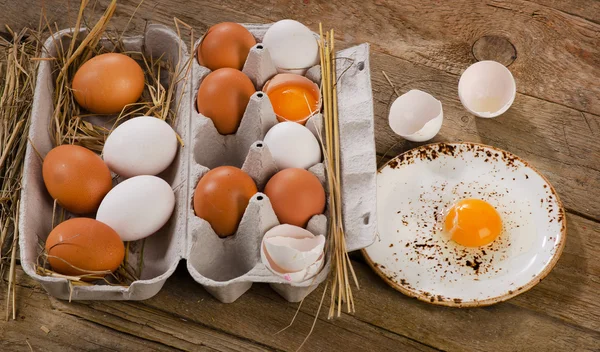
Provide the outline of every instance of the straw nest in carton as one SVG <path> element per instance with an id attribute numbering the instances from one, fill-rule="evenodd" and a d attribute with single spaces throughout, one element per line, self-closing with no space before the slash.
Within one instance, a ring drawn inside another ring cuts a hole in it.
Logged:
<path id="1" fill-rule="evenodd" d="M 187 59 L 187 49 L 181 41 L 176 42 L 177 48 L 168 48 L 177 55 L 156 55 L 156 45 L 147 42 L 153 38 L 148 38 L 148 32 L 161 32 L 151 26 L 146 29 L 145 37 L 123 38 L 122 34 L 107 30 L 109 22 L 116 8 L 116 1 L 112 1 L 97 23 L 91 27 L 84 26 L 84 12 L 87 2 L 83 1 L 74 28 L 68 31 L 54 32 L 51 24 L 46 21 L 46 29 L 50 34 L 50 39 L 45 43 L 43 60 L 48 61 L 52 68 L 52 80 L 54 91 L 52 98 L 53 110 L 51 120 L 48 125 L 48 132 L 53 146 L 68 144 L 79 145 L 100 154 L 109 134 L 125 121 L 138 116 L 151 116 L 166 122 L 175 128 L 177 121 L 177 112 L 180 108 L 181 98 L 177 96 L 190 70 L 190 63 Z M 125 106 L 116 114 L 95 113 L 82 108 L 73 88 L 75 75 L 81 67 L 92 59 L 106 53 L 120 53 L 135 60 L 142 69 L 144 78 L 143 90 L 138 100 Z M 37 275 L 69 279 L 69 285 L 92 285 L 94 280 L 101 280 L 104 284 L 126 286 L 149 275 L 144 274 L 145 239 L 134 242 L 126 242 L 124 260 L 115 272 L 88 272 L 67 262 L 66 264 L 75 268 L 82 275 L 66 275 L 55 272 L 46 263 L 52 256 L 41 246 L 36 268 Z M 77 216 L 62 208 L 55 200 L 53 205 L 51 229 L 64 221 Z M 39 148 L 47 152 L 45 146 L 37 146 L 33 143 L 39 157 L 44 158 Z M 168 181 L 175 177 L 168 171 L 160 175 Z M 118 184 L 123 179 L 113 173 L 113 183 Z M 178 31 L 181 23 L 176 20 L 175 24 Z M 183 146 L 183 139 L 176 133 L 178 139 Z"/>

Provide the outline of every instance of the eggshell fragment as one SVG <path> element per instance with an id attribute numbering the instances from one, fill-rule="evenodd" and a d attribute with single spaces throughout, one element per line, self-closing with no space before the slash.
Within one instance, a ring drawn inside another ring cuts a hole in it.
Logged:
<path id="1" fill-rule="evenodd" d="M 275 22 L 267 31 L 263 39 L 263 45 L 268 49 L 274 63 L 280 73 L 284 72 L 304 75 L 307 69 L 315 65 L 319 62 L 319 50 L 317 41 L 311 30 L 301 23 L 290 19 Z"/>
<path id="2" fill-rule="evenodd" d="M 316 138 L 309 129 L 295 122 L 282 122 L 272 127 L 267 133 L 264 139 L 264 143 L 268 147 L 278 169 L 281 170 L 288 168 L 298 168 L 307 169 L 321 161 L 321 149 L 319 143 Z"/>
<path id="3" fill-rule="evenodd" d="M 100 205 L 97 214 L 96 219 L 108 225 L 118 233 L 123 241 L 135 241 L 153 234 L 166 224 L 170 217 L 175 205 L 175 197 L 171 186 L 160 177 L 144 175 L 128 179 L 115 186 L 106 196 Z"/>
<path id="4" fill-rule="evenodd" d="M 439 131 L 442 125 L 443 119 L 442 103 L 429 94 L 419 90 L 411 90 L 396 99 L 390 108 L 389 117 L 389 125 L 394 132 L 407 140 L 417 142 L 422 142 L 432 139 Z"/>
<path id="5" fill-rule="evenodd" d="M 265 266 L 274 273 L 292 282 L 301 282 L 309 279 L 319 272 L 323 265 L 324 257 L 323 252 L 325 244 L 325 237 L 321 235 L 316 236 L 304 229 L 293 225 L 284 224 L 275 227 L 268 231 L 263 238 L 263 242 L 261 248 L 261 258 Z"/>
<path id="6" fill-rule="evenodd" d="M 459 97 L 464 107 L 471 113 L 479 117 L 492 118 L 500 115 L 507 111 L 514 101 L 516 94 L 516 86 L 515 81 L 510 71 L 503 65 L 494 61 L 480 61 L 467 68 L 460 77 L 458 88 Z"/>
<path id="7" fill-rule="evenodd" d="M 105 143 L 103 150 L 104 161 L 112 171 L 126 178 L 141 175 L 156 175 L 163 171 L 172 163 L 177 151 L 177 138 L 175 133 L 168 123 L 155 117 L 147 116 L 141 116 L 129 120 L 120 125 L 110 134 Z"/>

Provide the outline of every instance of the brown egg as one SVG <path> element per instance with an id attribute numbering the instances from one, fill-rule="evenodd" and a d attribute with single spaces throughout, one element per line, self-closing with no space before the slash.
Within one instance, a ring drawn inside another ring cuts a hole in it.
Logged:
<path id="1" fill-rule="evenodd" d="M 48 261 L 54 271 L 64 275 L 78 275 L 87 274 L 91 271 L 113 271 L 117 269 L 123 260 L 125 251 L 124 245 L 119 236 L 111 227 L 99 221 L 88 218 L 73 218 L 61 223 L 53 229 L 47 238 L 45 248 L 48 255 Z"/>
<path id="2" fill-rule="evenodd" d="M 199 64 L 208 68 L 213 71 L 218 69 L 227 67 L 241 70 L 245 62 L 251 48 L 257 43 L 253 36 L 246 28 L 239 24 L 230 22 L 225 22 L 213 26 L 209 28 L 197 49 L 197 55 Z"/>
<path id="3" fill-rule="evenodd" d="M 195 190 L 194 194 L 193 203 L 195 214 L 201 218 L 209 222 L 216 234 L 222 237 L 233 235 L 236 231 L 251 197 L 257 193 L 256 185 L 252 178 L 242 170 L 235 167 L 227 166 L 222 166 L 214 169 L 205 174 L 200 180 Z"/>
<path id="4" fill-rule="evenodd" d="M 103 114 L 112 114 L 119 113 L 128 104 L 135 103 L 141 96 L 145 84 L 144 73 L 138 63 L 127 55 L 116 53 L 109 53 L 96 56 L 84 63 L 75 74 L 72 85 L 75 98 L 79 105 L 94 113 Z"/>
<path id="5" fill-rule="evenodd" d="M 65 209 L 76 214 L 84 214 L 91 213 L 97 210 L 102 200 L 112 187 L 112 179 L 109 169 L 102 159 L 95 153 L 83 147 L 74 145 L 61 145 L 51 150 L 46 156 L 43 163 L 43 180 L 50 195 Z"/>
<path id="6" fill-rule="evenodd" d="M 252 82 L 245 74 L 238 70 L 230 68 L 223 68 L 215 71 L 206 76 L 200 85 L 197 97 L 197 107 L 199 112 L 212 120 L 218 132 L 223 135 L 232 134 L 236 132 L 239 126 L 245 110 L 250 98 L 255 92 L 255 88 Z"/>
<path id="7" fill-rule="evenodd" d="M 274 175 L 268 182 L 265 188 L 264 192 L 269 198 L 275 213 L 282 224 L 289 224 L 302 227 L 305 227 L 312 216 L 324 213 L 326 199 L 324 189 L 317 177 L 307 170 L 296 168 L 289 168 L 281 171 Z"/>

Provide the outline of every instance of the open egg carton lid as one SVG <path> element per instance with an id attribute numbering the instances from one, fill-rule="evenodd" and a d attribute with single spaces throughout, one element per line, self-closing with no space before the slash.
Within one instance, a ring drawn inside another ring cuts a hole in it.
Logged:
<path id="1" fill-rule="evenodd" d="M 53 202 L 46 191 L 41 173 L 41 161 L 31 145 L 27 147 L 19 226 L 22 265 L 26 273 L 41 283 L 50 294 L 60 299 L 105 300 L 144 300 L 158 293 L 181 259 L 187 259 L 190 275 L 221 302 L 232 302 L 249 289 L 253 282 L 267 282 L 288 301 L 300 301 L 327 277 L 330 262 L 326 257 L 321 272 L 305 282 L 292 284 L 269 271 L 260 260 L 260 244 L 265 232 L 278 223 L 267 197 L 261 192 L 253 197 L 238 232 L 253 229 L 252 233 L 223 239 L 218 238 L 204 220 L 196 217 L 191 206 L 193 191 L 199 178 L 210 169 L 220 165 L 232 165 L 240 167 L 256 181 L 260 192 L 267 181 L 276 171 L 269 151 L 261 142 L 267 130 L 277 122 L 266 94 L 254 93 L 238 132 L 235 136 L 224 136 L 217 134 L 211 120 L 200 115 L 195 108 L 197 90 L 201 79 L 211 72 L 194 61 L 191 78 L 178 84 L 176 96 L 178 109 L 174 128 L 185 143 L 168 169 L 159 175 L 172 186 L 176 197 L 175 209 L 170 221 L 158 232 L 147 238 L 142 250 L 138 242 L 131 242 L 129 260 L 134 267 L 143 253 L 143 275 L 128 287 L 103 285 L 73 286 L 65 279 L 37 275 L 35 268 L 42 243 L 51 230 Z M 376 230 L 376 170 L 373 110 L 368 43 L 337 52 L 338 101 L 341 159 L 341 183 L 347 247 L 349 251 L 366 247 L 374 241 Z M 53 107 L 53 68 L 50 61 L 42 61 L 38 72 L 30 139 L 43 156 L 53 147 L 48 133 Z M 185 46 L 173 31 L 163 25 L 148 25 L 144 37 L 124 38 L 125 50 L 140 51 L 145 48 L 147 54 L 158 57 L 164 54 L 174 62 L 185 62 L 189 56 L 185 49 L 179 58 L 179 45 Z M 270 25 L 243 24 L 259 42 L 251 51 L 243 70 L 259 88 L 276 73 L 267 51 L 260 43 Z M 327 234 L 327 219 L 322 215 L 312 218 L 307 229 L 313 233 Z M 243 258 L 228 267 L 222 259 L 203 257 L 208 253 L 226 253 L 232 257 Z M 319 134 L 322 117 L 319 113 L 311 118 L 313 127 L 307 124 L 314 134 Z M 324 183 L 325 171 L 321 163 L 309 169 Z M 318 66 L 309 70 L 307 77 L 320 84 L 320 70 Z M 55 33 L 55 38 L 68 41 L 72 29 Z M 53 37 L 46 41 L 49 56 L 53 56 Z"/>

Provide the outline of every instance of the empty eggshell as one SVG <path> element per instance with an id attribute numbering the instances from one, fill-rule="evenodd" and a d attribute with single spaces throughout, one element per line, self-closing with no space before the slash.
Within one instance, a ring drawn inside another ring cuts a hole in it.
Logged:
<path id="1" fill-rule="evenodd" d="M 458 88 L 458 94 L 461 102 L 466 109 L 471 113 L 479 117 L 490 118 L 498 116 L 507 111 L 514 101 L 516 94 L 516 86 L 515 81 L 510 71 L 503 65 L 494 61 L 480 61 L 467 68 L 460 77 Z"/>
<path id="2" fill-rule="evenodd" d="M 422 142 L 432 139 L 439 131 L 442 125 L 443 119 L 442 103 L 429 94 L 419 90 L 411 90 L 396 99 L 391 106 L 389 114 L 389 125 L 394 132 L 407 140 L 415 142 Z"/>
<path id="3" fill-rule="evenodd" d="M 130 178 L 120 183 L 111 190 L 102 201 L 97 213 L 96 220 L 103 222 L 116 231 L 123 241 L 135 241 L 152 235 L 167 223 L 174 209 L 175 203 L 175 197 L 171 186 L 160 177 L 144 175 Z"/>
<path id="4" fill-rule="evenodd" d="M 263 44 L 268 50 L 275 65 L 280 73 L 284 72 L 304 75 L 307 69 L 315 65 L 319 62 L 319 50 L 317 40 L 310 29 L 301 23 L 290 19 L 275 22 L 267 31 L 263 39 Z"/>
<path id="5" fill-rule="evenodd" d="M 177 152 L 177 139 L 176 134 L 169 124 L 157 118 L 149 116 L 141 116 L 129 120 L 120 125 L 108 136 L 103 149 L 104 161 L 112 171 L 126 178 L 141 175 L 156 175 L 165 170 L 172 162 Z"/>
<path id="6" fill-rule="evenodd" d="M 292 282 L 301 282 L 309 279 L 319 272 L 322 267 L 324 257 L 323 252 L 325 244 L 325 237 L 321 235 L 316 236 L 304 229 L 293 225 L 284 224 L 275 227 L 270 230 L 264 235 L 261 247 L 261 257 L 265 266 L 274 273 Z"/>
<path id="7" fill-rule="evenodd" d="M 281 122 L 272 127 L 265 136 L 264 141 L 272 156 L 278 169 L 281 170 L 288 168 L 300 168 L 307 169 L 321 161 L 321 150 L 319 142 L 308 128 L 294 122 Z"/>

